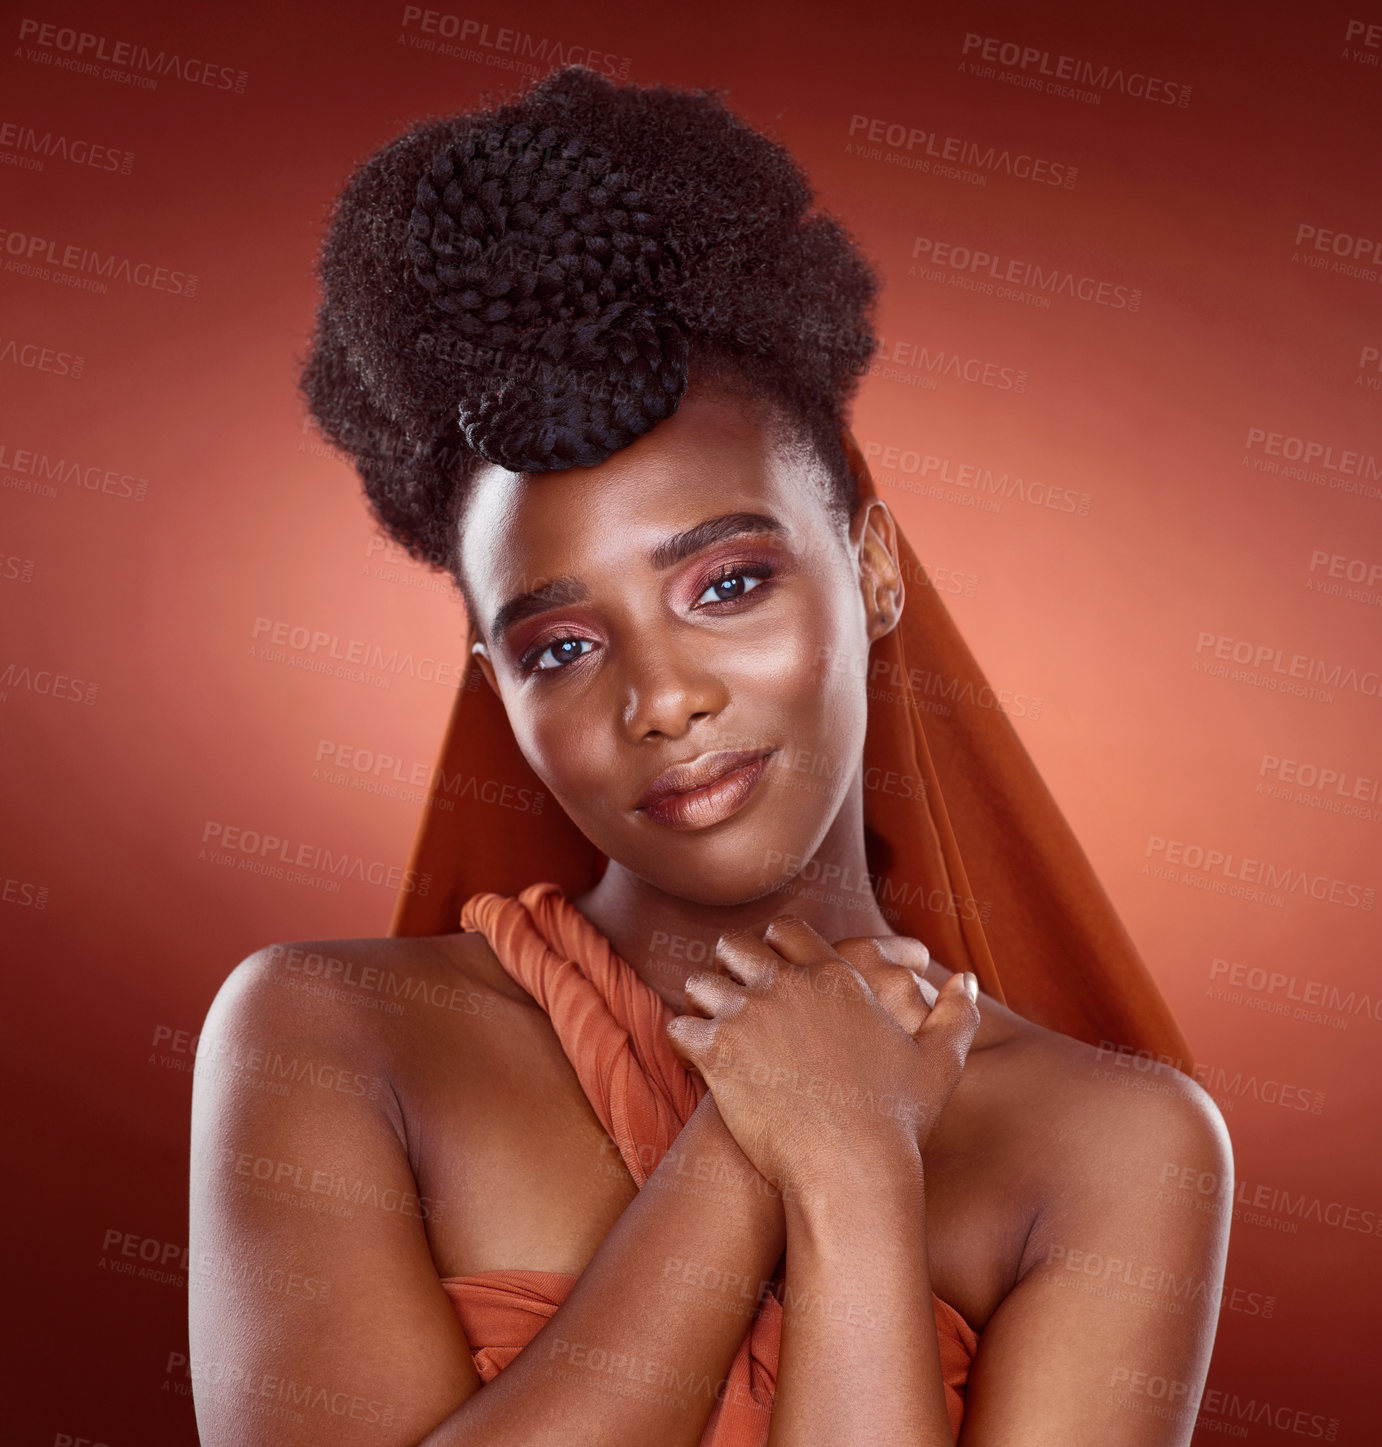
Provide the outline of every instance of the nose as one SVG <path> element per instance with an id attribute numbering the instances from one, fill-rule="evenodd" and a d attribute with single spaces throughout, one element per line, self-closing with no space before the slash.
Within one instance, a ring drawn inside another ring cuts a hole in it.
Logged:
<path id="1" fill-rule="evenodd" d="M 704 639 L 654 640 L 643 638 L 632 648 L 624 683 L 623 725 L 630 740 L 637 743 L 649 738 L 680 738 L 696 721 L 716 715 L 728 701 L 728 688 L 709 664 Z"/>

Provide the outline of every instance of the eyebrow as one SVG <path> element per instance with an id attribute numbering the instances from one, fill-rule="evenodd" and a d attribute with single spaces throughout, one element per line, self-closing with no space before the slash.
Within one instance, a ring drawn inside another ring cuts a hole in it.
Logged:
<path id="1" fill-rule="evenodd" d="M 749 533 L 763 533 L 781 536 L 789 531 L 783 523 L 769 514 L 743 511 L 729 513 L 705 520 L 657 544 L 649 555 L 649 563 L 656 571 L 663 571 L 724 539 Z M 494 614 L 490 628 L 491 637 L 498 638 L 517 623 L 534 614 L 586 600 L 589 590 L 577 579 L 565 575 L 517 595 L 505 602 Z"/>

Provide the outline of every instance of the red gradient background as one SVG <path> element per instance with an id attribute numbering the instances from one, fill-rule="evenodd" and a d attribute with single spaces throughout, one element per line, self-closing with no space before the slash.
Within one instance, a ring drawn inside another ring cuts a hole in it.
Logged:
<path id="1" fill-rule="evenodd" d="M 962 4 L 827 7 L 496 4 L 437 10 L 489 26 L 470 46 L 501 59 L 504 26 L 544 48 L 587 46 L 632 81 L 727 86 L 730 105 L 788 145 L 885 275 L 884 354 L 912 367 L 902 381 L 882 368 L 864 384 L 854 419 L 880 484 L 993 683 L 1042 702 L 1014 720 L 1180 1019 L 1234 1138 L 1240 1204 L 1199 1441 L 1382 1440 L 1374 1388 L 1382 1233 L 1377 1144 L 1382 1017 L 1376 887 L 1382 874 L 1378 669 L 1382 667 L 1382 189 L 1382 30 L 1362 3 L 1216 7 L 1180 1 L 1123 17 L 1107 6 Z M 0 118 L 0 327 L 4 796 L 0 914 L 10 967 L 3 1053 L 13 1130 L 3 1167 L 13 1383 L 0 1405 L 8 1443 L 192 1444 L 196 1440 L 183 1356 L 190 1043 L 220 982 L 242 956 L 272 941 L 384 934 L 393 900 L 388 886 L 346 883 L 336 894 L 215 865 L 202 852 L 207 827 L 233 826 L 345 851 L 384 871 L 407 860 L 418 802 L 313 776 L 334 745 L 386 755 L 425 775 L 452 702 L 449 687 L 395 674 L 379 688 L 256 657 L 255 620 L 267 619 L 461 665 L 462 611 L 446 584 L 381 546 L 347 467 L 305 432 L 294 377 L 314 312 L 313 258 L 331 199 L 351 167 L 416 118 L 466 108 L 515 71 L 412 46 L 402 3 L 47 5 L 6 19 Z M 1138 309 L 1056 295 L 1049 308 L 908 274 L 917 237 L 1141 292 Z M 967 34 L 1159 78 L 1185 106 L 1106 90 L 1097 104 L 968 72 Z M 984 184 L 857 153 L 874 121 L 1036 156 L 1078 172 L 1069 188 L 982 170 Z M 126 41 L 246 73 L 242 91 L 162 75 L 154 90 L 67 68 L 30 21 Z M 198 276 L 193 298 L 113 279 L 103 295 L 18 269 L 34 238 Z M 1172 843 L 1280 865 L 1320 883 L 1266 902 L 1233 894 L 1226 869 L 1166 869 Z M 24 130 L 134 154 L 128 175 L 37 153 Z M 1254 466 L 1276 461 L 1261 433 L 1333 448 L 1317 479 Z M 1281 691 L 1293 654 L 1339 674 L 1318 698 Z M 977 485 L 966 465 L 1025 482 L 994 511 Z M 1347 782 L 1303 791 L 1273 759 L 1335 772 Z M 1203 668 L 1236 645 L 1264 661 L 1236 676 Z M 1297 244 L 1303 227 L 1346 238 L 1347 257 Z M 1324 1021 L 1297 1016 L 1290 993 L 1329 1000 Z"/>

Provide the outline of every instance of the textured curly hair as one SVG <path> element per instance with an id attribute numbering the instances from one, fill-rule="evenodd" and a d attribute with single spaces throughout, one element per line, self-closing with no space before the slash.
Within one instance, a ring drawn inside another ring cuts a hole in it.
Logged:
<path id="1" fill-rule="evenodd" d="M 880 278 L 840 222 L 812 206 L 812 188 L 787 150 L 731 113 L 717 92 L 615 84 L 586 66 L 558 68 L 518 97 L 420 125 L 390 142 L 356 169 L 338 196 L 319 257 L 321 300 L 299 387 L 324 437 L 352 458 L 376 520 L 410 555 L 452 575 L 465 592 L 459 569 L 459 521 L 471 479 L 489 462 L 529 474 L 597 464 L 675 412 L 691 377 L 728 388 L 771 420 L 774 440 L 813 446 L 826 478 L 827 503 L 846 516 L 858 500 L 839 438 L 847 407 L 878 344 L 872 323 Z"/>

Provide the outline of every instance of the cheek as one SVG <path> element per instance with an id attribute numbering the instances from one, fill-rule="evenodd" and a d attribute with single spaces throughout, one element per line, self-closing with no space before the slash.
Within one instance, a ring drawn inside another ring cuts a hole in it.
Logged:
<path id="1" fill-rule="evenodd" d="M 553 795 L 563 802 L 588 791 L 610 776 L 611 729 L 607 718 L 593 717 L 590 706 L 548 699 L 527 694 L 520 700 L 512 697 L 505 699 L 510 725 L 520 749 L 531 768 Z"/>
<path id="2" fill-rule="evenodd" d="M 793 610 L 769 638 L 744 651 L 736 661 L 734 690 L 745 701 L 756 700 L 779 720 L 784 735 L 805 742 L 809 733 L 818 747 L 845 750 L 861 745 L 867 712 L 867 638 L 853 612 L 834 594 L 808 597 L 804 605 Z"/>

